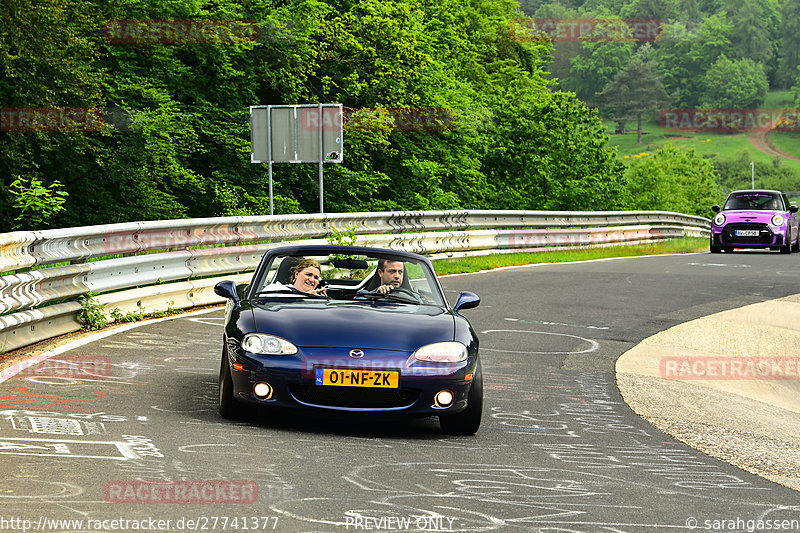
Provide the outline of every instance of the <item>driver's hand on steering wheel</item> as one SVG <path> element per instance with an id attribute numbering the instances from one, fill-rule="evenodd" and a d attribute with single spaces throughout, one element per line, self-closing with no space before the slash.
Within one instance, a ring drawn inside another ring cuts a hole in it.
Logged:
<path id="1" fill-rule="evenodd" d="M 379 293 L 382 294 L 387 294 L 393 289 L 393 285 L 383 284 L 374 289 Z"/>

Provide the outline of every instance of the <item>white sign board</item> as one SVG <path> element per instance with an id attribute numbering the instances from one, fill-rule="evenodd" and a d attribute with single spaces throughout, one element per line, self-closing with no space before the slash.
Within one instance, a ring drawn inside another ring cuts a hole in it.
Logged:
<path id="1" fill-rule="evenodd" d="M 251 121 L 251 163 L 257 163 L 341 163 L 343 158 L 343 117 L 341 104 L 305 104 L 295 105 L 253 106 L 250 109 Z"/>

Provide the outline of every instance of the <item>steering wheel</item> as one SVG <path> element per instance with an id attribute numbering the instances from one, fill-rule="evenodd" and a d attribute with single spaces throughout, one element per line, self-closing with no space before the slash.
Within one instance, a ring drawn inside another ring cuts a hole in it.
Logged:
<path id="1" fill-rule="evenodd" d="M 391 291 L 384 293 L 379 292 L 377 288 L 369 291 L 359 291 L 358 296 L 365 296 L 386 297 L 391 298 L 392 295 L 396 295 L 399 293 L 406 295 L 412 299 L 416 303 L 421 304 L 424 302 L 418 293 L 404 287 L 394 287 Z"/>

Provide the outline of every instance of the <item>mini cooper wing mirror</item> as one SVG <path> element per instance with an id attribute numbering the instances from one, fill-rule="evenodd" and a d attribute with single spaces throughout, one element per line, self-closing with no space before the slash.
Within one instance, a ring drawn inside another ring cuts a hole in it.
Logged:
<path id="1" fill-rule="evenodd" d="M 234 303 L 238 303 L 239 300 L 236 293 L 236 287 L 234 282 L 230 280 L 224 280 L 217 283 L 214 287 L 214 292 L 218 295 L 227 299 L 231 299 Z"/>
<path id="2" fill-rule="evenodd" d="M 457 312 L 461 310 L 475 308 L 480 304 L 480 298 L 475 294 L 471 292 L 464 291 L 460 293 L 454 309 Z"/>
<path id="3" fill-rule="evenodd" d="M 789 212 L 793 213 L 797 213 L 798 211 L 798 206 L 796 205 L 790 205 L 789 208 Z"/>
<path id="4" fill-rule="evenodd" d="M 721 209 L 720 206 L 715 204 L 711 208 L 714 213 L 718 213 L 720 210 Z"/>

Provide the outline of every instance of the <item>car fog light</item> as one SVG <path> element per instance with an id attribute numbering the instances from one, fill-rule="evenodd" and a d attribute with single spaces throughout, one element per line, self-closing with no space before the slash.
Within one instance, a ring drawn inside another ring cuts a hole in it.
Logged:
<path id="1" fill-rule="evenodd" d="M 261 399 L 269 399 L 272 394 L 272 387 L 268 384 L 264 382 L 256 383 L 253 389 L 255 395 Z"/>
<path id="2" fill-rule="evenodd" d="M 454 397 L 452 392 L 448 390 L 444 390 L 437 393 L 434 398 L 435 406 L 440 408 L 444 408 L 448 407 L 453 403 Z"/>

